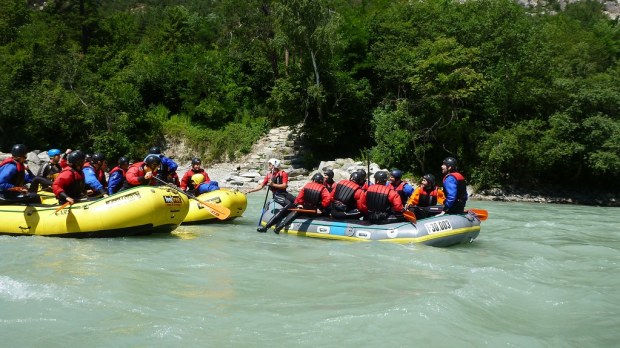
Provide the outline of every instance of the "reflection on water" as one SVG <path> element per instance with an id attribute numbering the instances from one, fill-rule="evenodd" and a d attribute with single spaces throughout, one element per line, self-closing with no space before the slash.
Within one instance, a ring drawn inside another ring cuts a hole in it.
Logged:
<path id="1" fill-rule="evenodd" d="M 489 210 L 489 219 L 483 224 L 481 234 L 473 244 L 441 249 L 418 245 L 395 245 L 383 243 L 352 243 L 255 232 L 264 195 L 260 192 L 250 196 L 247 215 L 230 223 L 181 227 L 171 235 L 107 239 L 69 239 L 34 237 L 0 237 L 0 329 L 3 334 L 3 346 L 173 346 L 406 346 L 417 345 L 478 347 L 483 346 L 582 346 L 613 347 L 618 343 L 620 320 L 620 222 L 617 208 L 482 202 L 472 202 L 472 206 Z"/>

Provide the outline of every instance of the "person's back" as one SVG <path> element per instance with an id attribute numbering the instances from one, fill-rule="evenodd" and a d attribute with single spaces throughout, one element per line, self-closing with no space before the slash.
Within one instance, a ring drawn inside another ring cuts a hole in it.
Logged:
<path id="1" fill-rule="evenodd" d="M 360 201 L 363 191 L 361 187 L 364 183 L 362 176 L 359 172 L 353 172 L 351 175 L 349 180 L 342 180 L 337 183 L 331 193 L 331 199 L 332 201 L 330 210 L 332 217 L 339 219 L 352 218 L 358 218 L 362 216 Z"/>
<path id="2" fill-rule="evenodd" d="M 391 185 L 386 185 L 388 175 L 387 172 L 380 171 L 375 173 L 375 185 L 371 185 L 363 195 L 361 200 L 363 213 L 367 213 L 370 221 L 378 223 L 388 220 L 400 219 L 402 216 L 402 212 L 404 209 L 400 197 Z"/>

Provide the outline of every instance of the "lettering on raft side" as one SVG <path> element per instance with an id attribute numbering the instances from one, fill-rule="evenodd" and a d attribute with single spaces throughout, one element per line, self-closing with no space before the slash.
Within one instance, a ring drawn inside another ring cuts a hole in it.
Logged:
<path id="1" fill-rule="evenodd" d="M 137 191 L 132 193 L 124 195 L 121 196 L 116 198 L 110 199 L 106 201 L 106 205 L 115 205 L 137 200 L 141 198 L 141 194 Z"/>

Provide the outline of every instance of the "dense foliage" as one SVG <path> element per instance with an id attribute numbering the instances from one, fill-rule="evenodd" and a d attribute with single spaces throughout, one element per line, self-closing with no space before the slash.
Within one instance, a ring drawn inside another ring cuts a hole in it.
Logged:
<path id="1" fill-rule="evenodd" d="M 358 0 L 184 0 L 105 1 L 95 0 L 0 0 L 0 148 L 6 152 L 14 142 L 24 142 L 33 148 L 78 147 L 106 152 L 111 158 L 125 153 L 140 158 L 152 144 L 162 143 L 164 135 L 183 138 L 214 162 L 244 152 L 270 126 L 303 122 L 310 165 L 339 156 L 358 155 L 371 148 L 371 158 L 386 167 L 397 167 L 416 174 L 438 173 L 442 157 L 457 156 L 464 174 L 481 187 L 504 186 L 534 187 L 551 184 L 609 187 L 620 179 L 620 34 L 617 22 L 605 16 L 599 3 L 587 1 L 573 4 L 556 13 L 543 9 L 526 9 L 509 0 L 452 1 Z"/>

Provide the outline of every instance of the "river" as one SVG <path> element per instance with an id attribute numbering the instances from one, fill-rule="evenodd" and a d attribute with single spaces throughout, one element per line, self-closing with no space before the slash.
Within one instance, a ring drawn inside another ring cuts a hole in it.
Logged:
<path id="1" fill-rule="evenodd" d="M 0 236 L 0 327 L 2 347 L 172 347 L 286 347 L 417 347 L 616 347 L 620 341 L 620 209 L 584 206 L 486 202 L 470 202 L 470 206 L 489 210 L 489 219 L 483 223 L 479 238 L 471 244 L 447 248 L 383 243 L 352 243 L 254 232 L 265 193 L 249 194 L 249 205 L 244 217 L 230 223 L 180 227 L 174 235 L 102 239 L 72 239 Z"/>

